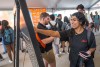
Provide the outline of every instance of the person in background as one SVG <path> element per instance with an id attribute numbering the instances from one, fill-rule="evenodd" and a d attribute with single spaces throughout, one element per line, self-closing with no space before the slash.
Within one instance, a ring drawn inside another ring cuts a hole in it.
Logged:
<path id="1" fill-rule="evenodd" d="M 2 21 L 0 21 L 0 38 L 2 42 L 2 46 L 4 50 L 3 54 L 6 54 L 7 53 L 6 46 L 4 44 L 2 33 Z"/>
<path id="2" fill-rule="evenodd" d="M 2 40 L 2 36 L 1 32 L 2 28 L 1 21 L 0 22 L 0 43 Z M 1 54 L 0 55 L 0 61 L 4 60 Z"/>
<path id="3" fill-rule="evenodd" d="M 91 17 L 93 22 L 90 24 L 90 27 L 93 32 L 94 26 L 94 16 L 91 11 L 90 16 Z"/>
<path id="4" fill-rule="evenodd" d="M 60 14 L 58 14 L 56 21 L 58 24 L 58 30 L 61 31 L 63 30 L 61 28 L 63 23 L 62 20 L 62 15 Z"/>
<path id="5" fill-rule="evenodd" d="M 14 45 L 13 44 L 14 44 L 14 30 L 9 26 L 9 22 L 7 20 L 2 20 L 2 26 L 3 26 L 2 35 L 3 35 L 4 44 L 6 46 L 7 52 L 8 53 L 8 56 L 10 60 L 9 61 L 11 63 L 13 62 L 13 59 L 12 59 L 12 53 L 13 53 L 14 56 Z M 11 52 L 12 52 L 12 53 Z"/>
<path id="6" fill-rule="evenodd" d="M 39 41 L 37 42 L 39 42 L 39 46 L 41 51 L 42 56 L 44 60 L 45 67 L 49 67 L 48 66 L 49 63 L 50 67 L 56 67 L 56 62 L 54 52 L 52 48 L 52 43 L 54 39 L 54 37 L 45 36 L 45 35 L 38 33 L 37 33 L 42 42 L 46 45 L 45 47 L 45 49 Z M 40 21 L 37 26 L 39 29 L 48 30 L 48 27 L 47 29 L 46 24 L 47 26 L 50 21 L 50 17 L 48 13 L 44 12 L 42 13 L 41 13 L 40 17 Z"/>
<path id="7" fill-rule="evenodd" d="M 67 30 L 70 29 L 70 24 L 69 20 L 67 16 L 64 17 L 64 22 L 61 29 L 63 30 Z"/>
<path id="8" fill-rule="evenodd" d="M 86 19 L 85 25 L 83 26 L 87 29 L 90 29 L 91 23 L 93 22 L 91 16 L 90 18 L 90 14 L 85 13 L 85 10 L 83 5 L 81 4 L 79 4 L 76 8 L 78 11 L 79 12 L 83 13 L 85 15 Z"/>
<path id="9" fill-rule="evenodd" d="M 58 29 L 58 24 L 59 23 L 55 22 L 55 18 L 54 14 L 51 14 L 50 17 L 50 21 L 48 25 L 50 26 L 50 30 L 54 30 L 57 31 Z M 59 43 L 60 39 L 58 38 L 54 38 L 54 40 L 52 44 L 53 44 L 55 53 L 56 55 L 56 57 L 60 57 L 59 48 L 60 43 L 59 45 Z"/>
<path id="10" fill-rule="evenodd" d="M 94 23 L 95 31 L 95 33 L 97 29 L 99 32 L 99 28 L 100 20 L 100 16 L 99 16 L 97 11 L 95 11 L 94 19 Z"/>
<path id="11" fill-rule="evenodd" d="M 64 17 L 64 22 L 62 26 L 62 31 L 67 30 L 71 28 L 70 25 L 70 24 L 69 20 L 67 16 Z M 62 41 L 62 45 L 61 45 L 63 49 L 62 53 L 66 53 L 65 50 L 65 41 Z M 67 40 L 67 44 L 70 44 L 68 42 Z M 68 37 L 68 39 L 69 39 L 69 38 Z"/>
<path id="12" fill-rule="evenodd" d="M 62 19 L 62 15 L 60 14 L 58 14 L 56 21 L 58 24 L 58 31 L 62 31 L 62 26 L 63 24 Z M 64 47 L 65 43 L 65 42 L 60 39 L 59 43 L 61 44 L 61 49 L 63 46 L 63 51 L 59 52 L 61 53 L 65 53 L 64 49 L 65 45 Z"/>

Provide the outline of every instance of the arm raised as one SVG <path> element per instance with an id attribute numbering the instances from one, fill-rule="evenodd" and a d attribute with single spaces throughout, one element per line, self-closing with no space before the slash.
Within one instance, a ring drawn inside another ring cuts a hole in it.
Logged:
<path id="1" fill-rule="evenodd" d="M 35 31 L 39 33 L 43 34 L 47 36 L 58 37 L 60 38 L 60 35 L 58 31 L 49 30 L 37 29 L 35 27 Z"/>

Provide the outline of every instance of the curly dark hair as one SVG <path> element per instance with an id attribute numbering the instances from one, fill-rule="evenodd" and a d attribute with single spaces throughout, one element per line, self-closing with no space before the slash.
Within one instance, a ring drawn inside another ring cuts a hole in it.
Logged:
<path id="1" fill-rule="evenodd" d="M 85 25 L 86 19 L 84 14 L 80 12 L 75 12 L 77 13 L 72 14 L 72 16 L 76 16 L 82 26 Z"/>

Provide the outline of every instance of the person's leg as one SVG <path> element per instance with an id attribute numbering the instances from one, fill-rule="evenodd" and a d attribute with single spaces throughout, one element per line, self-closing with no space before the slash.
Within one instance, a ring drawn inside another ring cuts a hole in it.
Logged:
<path id="1" fill-rule="evenodd" d="M 0 55 L 0 61 L 3 61 L 4 60 L 1 54 Z"/>
<path id="2" fill-rule="evenodd" d="M 42 54 L 43 58 L 48 62 L 44 65 L 46 65 L 47 63 L 50 64 L 50 67 L 56 67 L 56 63 L 55 56 L 52 48 L 51 50 L 50 50 L 47 52 Z"/>
<path id="3" fill-rule="evenodd" d="M 77 66 L 73 65 L 70 61 L 70 67 L 75 67 Z"/>
<path id="4" fill-rule="evenodd" d="M 94 27 L 95 31 L 96 33 L 96 27 Z"/>
<path id="5" fill-rule="evenodd" d="M 85 62 L 85 67 L 95 67 L 94 64 L 94 62 L 92 58 L 86 61 Z"/>
<path id="6" fill-rule="evenodd" d="M 56 62 L 52 62 L 54 63 L 50 63 L 50 67 L 56 67 Z"/>
<path id="7" fill-rule="evenodd" d="M 62 52 L 65 53 L 65 41 L 62 41 L 61 43 L 63 50 Z"/>
<path id="8" fill-rule="evenodd" d="M 54 45 L 55 53 L 58 54 L 59 54 L 59 46 L 55 44 Z"/>
<path id="9" fill-rule="evenodd" d="M 11 44 L 10 46 L 13 53 L 14 56 L 14 44 Z"/>
<path id="10" fill-rule="evenodd" d="M 96 33 L 96 27 L 97 29 L 96 23 L 94 23 L 94 28 Z"/>
<path id="11" fill-rule="evenodd" d="M 55 56 L 53 50 L 50 50 L 48 53 L 48 62 L 50 65 L 50 67 L 56 67 L 56 63 Z"/>
<path id="12" fill-rule="evenodd" d="M 47 53 L 42 53 L 42 55 L 45 67 L 48 67 L 48 63 L 46 59 L 47 57 Z"/>
<path id="13" fill-rule="evenodd" d="M 53 44 L 55 50 L 55 54 L 59 54 L 59 38 L 55 38 Z"/>
<path id="14" fill-rule="evenodd" d="M 99 23 L 97 26 L 97 30 L 99 31 Z"/>
<path id="15" fill-rule="evenodd" d="M 2 55 L 0 53 L 0 59 L 3 59 Z"/>
<path id="16" fill-rule="evenodd" d="M 11 50 L 11 46 L 10 45 L 6 45 L 7 50 L 8 54 L 10 60 L 12 61 L 12 57 Z"/>
<path id="17" fill-rule="evenodd" d="M 97 22 L 96 25 L 96 31 L 99 31 L 99 27 Z"/>
<path id="18" fill-rule="evenodd" d="M 4 44 L 4 40 L 2 36 L 2 45 L 4 50 L 3 54 L 7 53 L 7 50 L 5 45 Z"/>
<path id="19" fill-rule="evenodd" d="M 44 58 L 44 63 L 45 67 L 48 67 L 48 63 Z"/>

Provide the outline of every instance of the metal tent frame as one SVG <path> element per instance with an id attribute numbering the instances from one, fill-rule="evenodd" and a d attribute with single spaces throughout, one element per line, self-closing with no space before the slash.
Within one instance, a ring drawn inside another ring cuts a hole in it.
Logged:
<path id="1" fill-rule="evenodd" d="M 20 8 L 21 8 L 25 21 L 27 27 L 30 37 L 30 41 L 28 41 L 33 43 L 27 47 L 29 47 L 29 51 L 28 52 L 30 53 L 30 57 L 33 67 L 44 67 L 44 65 L 41 53 L 39 48 L 38 43 L 35 36 L 34 28 L 33 28 L 31 19 L 27 8 L 26 1 L 24 0 L 15 0 L 17 8 L 16 14 L 17 16 L 16 17 L 17 21 L 16 26 L 16 44 L 15 53 L 16 57 L 15 55 L 14 67 L 19 67 L 19 39 L 20 35 L 19 37 L 20 33 Z M 32 51 L 34 52 L 36 53 L 32 53 Z"/>

